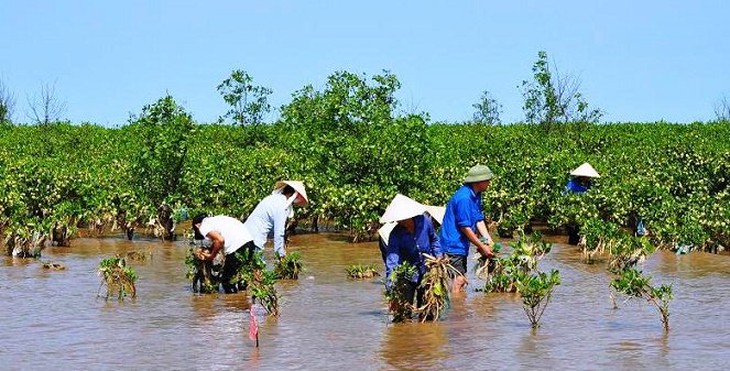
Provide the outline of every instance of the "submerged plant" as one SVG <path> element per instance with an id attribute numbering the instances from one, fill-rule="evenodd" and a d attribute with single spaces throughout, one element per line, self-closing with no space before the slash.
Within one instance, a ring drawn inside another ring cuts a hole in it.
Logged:
<path id="1" fill-rule="evenodd" d="M 415 308 L 413 301 L 414 284 L 411 279 L 418 273 L 416 267 L 407 262 L 403 262 L 396 267 L 392 272 L 390 276 L 385 278 L 390 281 L 389 287 L 385 293 L 385 297 L 389 305 L 389 310 L 393 317 L 393 322 L 403 322 L 410 319 Z"/>
<path id="2" fill-rule="evenodd" d="M 152 256 L 152 251 L 135 250 L 127 252 L 126 256 L 130 261 L 143 262 L 145 261 Z"/>
<path id="3" fill-rule="evenodd" d="M 611 282 L 611 287 L 617 291 L 630 297 L 643 298 L 655 305 L 661 316 L 661 320 L 665 331 L 669 331 L 669 304 L 673 298 L 673 294 L 671 285 L 662 285 L 658 287 L 654 287 L 650 283 L 651 278 L 645 275 L 640 271 L 635 268 L 628 268 L 621 271 L 620 275 Z"/>
<path id="4" fill-rule="evenodd" d="M 560 278 L 558 270 L 552 270 L 549 274 L 544 272 L 539 272 L 520 274 L 515 283 L 517 290 L 520 294 L 523 304 L 523 308 L 534 329 L 540 326 L 540 320 L 550 300 L 555 285 L 560 285 Z"/>
<path id="5" fill-rule="evenodd" d="M 53 270 L 65 270 L 66 268 L 65 266 L 59 263 L 54 263 L 50 261 L 42 261 L 42 266 L 44 269 Z"/>
<path id="6" fill-rule="evenodd" d="M 450 303 L 449 293 L 450 279 L 450 273 L 456 273 L 455 268 L 449 263 L 449 259 L 445 257 L 436 258 L 424 253 L 427 270 L 421 282 L 419 289 L 423 291 L 423 303 L 418 309 L 421 322 L 429 320 L 434 321 L 438 320 Z"/>
<path id="7" fill-rule="evenodd" d="M 107 301 L 111 294 L 116 294 L 119 301 L 123 301 L 125 296 L 136 297 L 136 289 L 135 282 L 138 277 L 134 269 L 128 266 L 125 258 L 119 256 L 103 259 L 99 265 L 98 273 L 102 280 L 99 290 L 101 292 L 101 286 L 106 285 L 107 289 L 105 297 Z"/>
<path id="8" fill-rule="evenodd" d="M 355 279 L 361 279 L 372 278 L 376 276 L 381 276 L 377 271 L 372 265 L 367 265 L 357 264 L 355 265 L 351 265 L 345 268 L 346 271 L 349 277 Z"/>
<path id="9" fill-rule="evenodd" d="M 295 280 L 298 279 L 299 275 L 303 270 L 303 265 L 301 261 L 301 256 L 299 252 L 292 252 L 277 260 L 274 270 L 276 274 L 277 279 L 291 279 Z"/>

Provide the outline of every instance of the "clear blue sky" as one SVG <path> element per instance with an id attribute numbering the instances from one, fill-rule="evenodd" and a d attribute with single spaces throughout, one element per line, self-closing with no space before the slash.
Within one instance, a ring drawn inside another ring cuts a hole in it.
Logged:
<path id="1" fill-rule="evenodd" d="M 653 121 L 688 122 L 714 119 L 714 106 L 723 96 L 730 98 L 730 4 L 727 0 L 501 1 L 411 1 L 223 0 L 207 1 L 135 0 L 113 1 L 87 0 L 1 0 L 0 5 L 0 79 L 16 98 L 14 121 L 26 122 L 27 100 L 45 84 L 55 85 L 56 96 L 67 104 L 64 117 L 76 123 L 85 121 L 107 126 L 124 125 L 130 115 L 168 93 L 200 122 L 211 122 L 228 109 L 215 88 L 233 69 L 245 69 L 257 84 L 274 89 L 270 101 L 276 107 L 289 102 L 292 93 L 309 83 L 321 90 L 328 75 L 340 69 L 372 76 L 387 68 L 398 77 L 403 86 L 397 95 L 405 112 L 429 112 L 433 121 L 462 121 L 470 118 L 481 92 L 487 89 L 503 106 L 502 121 L 513 122 L 524 119 L 519 83 L 532 77 L 531 67 L 542 49 L 562 73 L 580 77 L 581 91 L 589 103 L 605 111 L 604 121 Z"/>

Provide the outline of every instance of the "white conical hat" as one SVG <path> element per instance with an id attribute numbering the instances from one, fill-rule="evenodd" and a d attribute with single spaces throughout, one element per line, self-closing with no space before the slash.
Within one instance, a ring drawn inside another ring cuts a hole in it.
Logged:
<path id="1" fill-rule="evenodd" d="M 282 188 L 286 185 L 290 186 L 298 193 L 302 196 L 307 203 L 309 202 L 306 192 L 306 189 L 304 183 L 300 181 L 292 181 L 286 180 L 284 181 L 280 181 L 276 182 L 274 189 L 277 190 Z"/>
<path id="2" fill-rule="evenodd" d="M 439 224 L 443 224 L 443 219 L 445 214 L 446 208 L 442 206 L 435 206 L 425 205 L 427 211 Z"/>
<path id="3" fill-rule="evenodd" d="M 578 176 L 595 178 L 599 178 L 600 176 L 597 172 L 590 164 L 586 162 L 581 165 L 570 173 L 570 175 L 578 177 Z"/>
<path id="4" fill-rule="evenodd" d="M 389 240 L 389 236 L 390 234 L 397 224 L 397 222 L 391 222 L 384 224 L 379 230 L 378 228 L 378 233 L 383 240 L 387 244 Z"/>
<path id="5" fill-rule="evenodd" d="M 402 220 L 408 219 L 426 212 L 426 207 L 416 201 L 401 194 L 397 194 L 386 209 L 380 219 L 380 223 L 396 222 Z"/>

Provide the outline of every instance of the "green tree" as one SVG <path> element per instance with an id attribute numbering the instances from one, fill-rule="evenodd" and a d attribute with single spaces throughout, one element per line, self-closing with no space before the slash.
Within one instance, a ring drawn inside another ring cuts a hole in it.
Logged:
<path id="1" fill-rule="evenodd" d="M 156 211 L 157 220 L 164 229 L 163 239 L 174 240 L 172 213 L 171 207 L 179 196 L 178 192 L 182 177 L 183 168 L 188 150 L 188 139 L 195 129 L 194 123 L 190 115 L 168 95 L 160 99 L 154 104 L 144 107 L 140 116 L 132 121 L 130 127 L 139 146 L 131 171 L 131 177 L 137 189 Z"/>
<path id="2" fill-rule="evenodd" d="M 533 81 L 523 81 L 521 87 L 524 100 L 523 108 L 527 122 L 541 124 L 548 132 L 558 124 L 572 122 L 595 123 L 600 120 L 602 113 L 599 109 L 590 109 L 588 104 L 578 90 L 581 82 L 575 77 L 568 75 L 561 75 L 557 69 L 550 66 L 546 52 L 540 51 L 538 55 L 538 59 L 532 66 Z"/>
<path id="3" fill-rule="evenodd" d="M 255 125 L 263 123 L 263 116 L 272 110 L 267 97 L 272 94 L 272 90 L 265 87 L 253 85 L 253 78 L 242 70 L 234 70 L 229 78 L 225 79 L 217 88 L 218 92 L 222 95 L 225 102 L 232 107 L 224 116 L 220 118 L 221 123 L 226 118 L 232 120 L 233 124 L 246 125 Z"/>
<path id="4" fill-rule="evenodd" d="M 476 110 L 473 115 L 473 120 L 474 122 L 486 125 L 498 125 L 501 123 L 500 116 L 502 109 L 502 105 L 497 103 L 496 99 L 492 98 L 489 92 L 485 90 L 482 94 L 480 100 L 471 106 Z"/>

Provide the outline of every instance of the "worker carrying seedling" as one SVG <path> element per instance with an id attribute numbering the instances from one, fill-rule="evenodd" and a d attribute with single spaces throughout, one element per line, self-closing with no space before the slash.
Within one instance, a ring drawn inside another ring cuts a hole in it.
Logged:
<path id="1" fill-rule="evenodd" d="M 423 277 L 427 270 L 424 253 L 434 257 L 441 257 L 442 255 L 438 237 L 435 232 L 431 217 L 427 211 L 427 207 L 401 194 L 397 194 L 391 202 L 380 219 L 380 223 L 394 223 L 392 229 L 388 235 L 385 250 L 385 278 L 387 290 L 392 290 L 393 286 L 399 284 L 391 276 L 398 266 L 406 262 L 415 268 L 414 274 L 407 278 L 405 294 L 401 299 L 410 304 L 416 301 L 416 308 L 423 304 L 424 290 L 419 286 Z"/>

